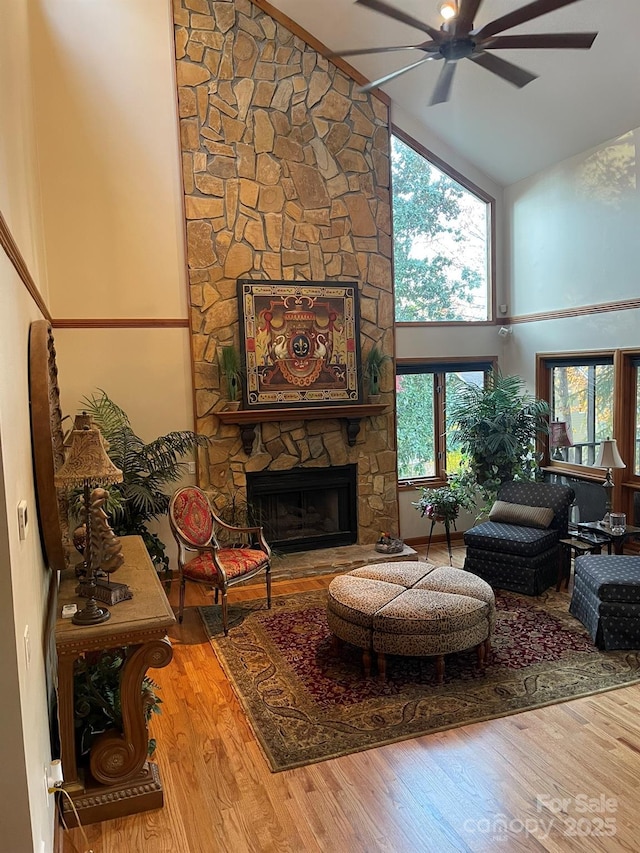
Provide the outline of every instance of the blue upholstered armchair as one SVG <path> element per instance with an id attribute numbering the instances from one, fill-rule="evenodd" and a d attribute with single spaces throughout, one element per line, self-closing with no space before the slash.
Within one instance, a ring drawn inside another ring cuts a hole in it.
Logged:
<path id="1" fill-rule="evenodd" d="M 531 595 L 538 595 L 556 583 L 561 555 L 559 540 L 567 536 L 569 508 L 574 499 L 574 490 L 566 485 L 532 482 L 509 482 L 502 486 L 488 520 L 465 532 L 464 540 L 467 547 L 465 569 L 481 577 L 494 587 Z"/>

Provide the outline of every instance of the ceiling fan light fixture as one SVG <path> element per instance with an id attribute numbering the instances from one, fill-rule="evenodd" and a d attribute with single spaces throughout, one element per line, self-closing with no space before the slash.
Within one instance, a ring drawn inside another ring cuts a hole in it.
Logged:
<path id="1" fill-rule="evenodd" d="M 448 21 L 455 17 L 458 13 L 457 3 L 456 0 L 444 0 L 444 2 L 440 3 L 438 10 L 441 17 L 446 21 Z"/>

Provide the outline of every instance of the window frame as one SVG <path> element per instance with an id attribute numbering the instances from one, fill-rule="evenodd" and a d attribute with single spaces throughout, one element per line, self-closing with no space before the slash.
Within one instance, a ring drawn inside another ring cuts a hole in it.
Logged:
<path id="1" fill-rule="evenodd" d="M 640 350 L 636 349 L 619 350 L 620 393 L 616 387 L 616 398 L 614 406 L 614 418 L 616 414 L 616 405 L 619 405 L 618 418 L 619 427 L 618 446 L 622 458 L 626 463 L 624 482 L 630 487 L 640 490 L 640 474 L 635 473 L 636 466 L 640 461 L 640 448 L 636 448 L 636 418 L 638 402 L 638 379 L 640 375 Z M 629 412 L 632 417 L 625 417 Z"/>
<path id="2" fill-rule="evenodd" d="M 433 488 L 447 484 L 446 457 L 446 437 L 445 433 L 446 415 L 446 374 L 455 372 L 475 370 L 487 373 L 498 367 L 498 356 L 461 356 L 446 358 L 397 358 L 395 375 L 432 374 L 434 378 L 433 406 L 434 410 L 434 433 L 435 475 L 431 477 L 403 478 L 398 477 L 398 491 L 414 490 L 417 486 Z M 398 418 L 396 409 L 395 421 L 396 447 L 398 442 Z"/>
<path id="3" fill-rule="evenodd" d="M 621 411 L 619 407 L 620 395 L 619 391 L 620 365 L 619 351 L 609 350 L 550 353 L 536 353 L 536 396 L 546 401 L 551 409 L 552 403 L 552 368 L 560 366 L 579 366 L 591 362 L 595 364 L 613 363 L 613 417 L 612 438 L 618 438 Z M 603 469 L 592 465 L 579 465 L 552 458 L 549 435 L 538 437 L 538 452 L 542 455 L 541 468 L 553 474 L 564 475 L 590 481 L 602 482 L 604 478 Z"/>
<path id="4" fill-rule="evenodd" d="M 390 146 L 391 137 L 395 136 L 434 166 L 485 203 L 487 208 L 487 319 L 479 320 L 436 321 L 432 320 L 418 321 L 395 321 L 396 327 L 467 327 L 494 326 L 505 321 L 504 317 L 498 319 L 497 314 L 496 275 L 496 199 L 474 183 L 392 122 L 390 126 Z M 390 176 L 391 194 L 391 212 L 393 221 L 393 189 L 392 180 Z M 392 229 L 392 248 L 393 246 L 393 227 Z"/>

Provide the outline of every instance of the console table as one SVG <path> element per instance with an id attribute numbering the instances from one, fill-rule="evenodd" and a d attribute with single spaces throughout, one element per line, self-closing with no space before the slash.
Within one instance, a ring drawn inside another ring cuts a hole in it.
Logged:
<path id="1" fill-rule="evenodd" d="M 111 619 L 95 626 L 80 626 L 60 617 L 63 605 L 73 603 L 81 607 L 83 601 L 76 593 L 77 580 L 72 570 L 63 571 L 58 594 L 58 618 L 54 629 L 58 661 L 58 716 L 64 784 L 77 809 L 82 823 L 90 823 L 163 807 L 163 791 L 157 766 L 147 760 L 148 736 L 142 699 L 142 685 L 147 669 L 165 667 L 172 660 L 172 647 L 166 635 L 167 629 L 175 623 L 175 618 L 141 536 L 121 537 L 124 563 L 117 572 L 117 581 L 129 584 L 133 598 L 109 606 Z M 76 754 L 74 718 L 74 662 L 88 653 L 122 647 L 127 647 L 127 656 L 121 672 L 121 700 L 123 731 L 111 730 L 98 736 L 92 746 L 88 769 L 79 768 Z M 75 816 L 65 796 L 62 800 L 66 823 L 76 825 Z"/>

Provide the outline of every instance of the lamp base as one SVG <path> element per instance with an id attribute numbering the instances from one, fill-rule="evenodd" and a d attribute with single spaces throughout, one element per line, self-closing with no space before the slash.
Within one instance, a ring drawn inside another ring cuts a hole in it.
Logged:
<path id="1" fill-rule="evenodd" d="M 72 622 L 77 625 L 95 625 L 107 621 L 111 616 L 110 611 L 105 607 L 99 607 L 92 596 L 87 602 L 84 608 L 73 616 Z"/>

